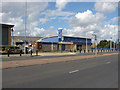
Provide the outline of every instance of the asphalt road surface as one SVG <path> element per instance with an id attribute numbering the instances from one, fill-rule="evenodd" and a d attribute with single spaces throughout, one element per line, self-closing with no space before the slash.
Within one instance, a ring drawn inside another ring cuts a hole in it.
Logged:
<path id="1" fill-rule="evenodd" d="M 118 88 L 118 55 L 110 55 L 112 56 L 107 56 L 95 58 L 71 61 L 54 63 L 41 65 L 32 66 L 15 68 L 7 69 L 3 69 L 3 88 Z"/>
<path id="2" fill-rule="evenodd" d="M 79 56 L 90 55 L 94 55 L 96 53 L 77 53 L 79 54 L 69 55 L 65 55 L 51 56 L 35 56 L 31 57 L 31 56 L 24 57 L 20 57 L 8 58 L 4 58 L 0 59 L 1 62 L 1 60 L 4 61 L 9 61 L 22 60 L 28 60 L 37 59 L 50 58 L 55 58 L 62 57 L 75 56 Z M 112 53 L 117 53 L 115 52 L 101 52 L 103 53 L 99 52 L 98 54 L 99 54 L 103 55 L 101 54 Z M 11 54 L 10 56 L 12 56 Z"/>

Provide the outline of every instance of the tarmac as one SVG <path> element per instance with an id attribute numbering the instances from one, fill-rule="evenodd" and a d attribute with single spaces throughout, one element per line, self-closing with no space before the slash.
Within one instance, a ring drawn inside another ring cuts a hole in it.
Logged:
<path id="1" fill-rule="evenodd" d="M 35 65 L 46 64 L 59 62 L 63 62 L 77 60 L 82 60 L 90 58 L 93 58 L 106 56 L 118 54 L 117 52 L 115 53 L 108 53 L 100 55 L 101 54 L 97 55 L 83 55 L 79 56 L 78 54 L 78 56 L 74 56 L 60 57 L 46 58 L 31 59 L 26 60 L 28 59 L 22 60 L 17 60 L 17 59 L 13 61 L 0 61 L 1 67 L 0 68 L 2 69 L 13 68 L 22 67 Z M 52 56 L 59 55 L 67 55 L 65 54 L 70 55 L 77 54 L 75 53 L 39 53 L 39 55 L 41 55 L 46 56 L 44 55 L 49 56 L 54 55 Z M 15 59 L 15 57 L 20 57 L 19 55 L 10 56 L 13 58 L 14 57 Z M 11 58 L 6 56 L 5 56 L 2 58 Z M 23 55 L 22 57 L 25 56 L 27 55 Z M 28 56 L 30 56 L 29 54 Z"/>
<path id="2" fill-rule="evenodd" d="M 78 53 L 72 52 L 61 52 L 63 53 L 59 52 L 43 52 L 41 53 L 42 52 L 38 53 L 38 56 L 56 56 L 69 55 L 74 55 Z M 21 54 L 10 54 L 9 57 L 8 57 L 7 53 L 6 55 L 0 55 L 0 58 L 4 59 L 2 58 L 10 58 L 23 57 L 27 57 L 31 56 L 30 52 L 29 54 L 22 54 L 22 56 L 19 55 Z M 32 53 L 32 56 L 36 56 L 36 53 Z"/>

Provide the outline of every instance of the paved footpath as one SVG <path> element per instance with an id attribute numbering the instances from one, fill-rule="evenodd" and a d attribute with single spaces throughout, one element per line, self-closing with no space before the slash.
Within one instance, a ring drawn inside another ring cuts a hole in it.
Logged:
<path id="1" fill-rule="evenodd" d="M 107 53 L 109 54 L 97 55 L 90 55 L 78 56 L 74 56 L 62 57 L 48 58 L 33 59 L 31 60 L 21 60 L 7 61 L 0 61 L 0 63 L 2 64 L 2 68 L 1 66 L 0 68 L 6 69 L 4 68 L 10 68 L 21 67 L 26 66 L 37 65 L 50 63 L 61 62 L 67 61 L 78 60 L 82 59 L 83 60 L 89 58 L 94 58 L 104 56 L 106 56 L 118 54 L 119 53 Z"/>

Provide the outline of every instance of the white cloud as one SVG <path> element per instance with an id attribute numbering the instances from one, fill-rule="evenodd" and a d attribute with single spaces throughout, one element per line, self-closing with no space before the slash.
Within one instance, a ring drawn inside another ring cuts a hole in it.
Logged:
<path id="1" fill-rule="evenodd" d="M 93 14 L 92 11 L 88 10 L 86 11 L 81 13 L 77 13 L 74 17 L 71 18 L 69 22 L 70 22 L 70 26 L 75 27 L 80 27 L 78 26 L 83 27 L 85 27 L 91 25 L 95 25 L 102 24 L 99 22 L 104 21 L 105 17 L 103 14 L 99 13 Z"/>
<path id="2" fill-rule="evenodd" d="M 114 23 L 118 22 L 118 17 L 115 17 L 111 19 L 110 22 L 113 23 Z"/>
<path id="3" fill-rule="evenodd" d="M 55 27 L 53 26 L 48 27 L 51 29 L 52 29 Z"/>
<path id="4" fill-rule="evenodd" d="M 56 8 L 57 6 L 58 10 L 62 10 L 64 7 L 65 9 L 65 7 L 68 2 L 65 1 L 67 0 L 56 0 Z"/>
<path id="5" fill-rule="evenodd" d="M 93 14 L 92 11 L 88 10 L 84 12 L 80 12 L 78 13 L 69 20 L 70 26 L 74 29 L 66 29 L 62 32 L 64 32 L 64 35 L 68 35 L 77 36 L 86 37 L 86 33 L 87 33 L 87 37 L 95 39 L 94 38 L 92 35 L 92 33 L 93 33 L 97 34 L 98 40 L 98 41 L 102 39 L 108 39 L 106 40 L 110 39 L 111 36 L 114 37 L 113 33 L 114 35 L 114 32 L 116 37 L 115 37 L 116 39 L 118 35 L 117 26 L 115 25 L 110 25 L 109 22 L 106 23 L 104 14 L 100 13 L 97 13 Z M 116 19 L 117 18 L 113 18 L 112 20 L 111 18 L 111 21 L 115 21 Z M 115 33 L 114 30 L 114 26 L 115 28 Z"/>
<path id="6" fill-rule="evenodd" d="M 43 24 L 44 24 L 48 21 L 50 20 L 46 18 L 40 18 L 40 22 Z"/>
<path id="7" fill-rule="evenodd" d="M 95 10 L 103 13 L 111 13 L 115 11 L 118 4 L 115 2 L 96 2 L 95 5 Z"/>
<path id="8" fill-rule="evenodd" d="M 75 14 L 72 12 L 68 12 L 56 10 L 47 10 L 41 14 L 45 15 L 46 19 L 47 18 L 49 17 L 50 19 L 54 17 L 54 18 L 59 16 L 60 18 L 60 16 L 63 17 L 67 17 Z"/>
<path id="9" fill-rule="evenodd" d="M 30 33 L 34 33 L 34 29 L 36 29 L 33 27 L 37 27 L 39 22 L 39 17 L 41 14 L 40 15 L 41 11 L 42 11 L 48 6 L 48 2 L 31 2 L 27 3 L 27 9 L 25 9 L 25 2 L 3 2 L 2 5 L 2 12 L 0 12 L 2 14 L 0 14 L 2 17 L 2 23 L 7 23 L 15 25 L 14 30 L 15 30 L 14 34 L 17 35 L 22 35 L 22 37 L 25 33 L 24 32 L 25 28 L 24 21 L 25 14 L 25 10 L 27 10 L 27 34 L 28 36 L 32 34 Z"/>

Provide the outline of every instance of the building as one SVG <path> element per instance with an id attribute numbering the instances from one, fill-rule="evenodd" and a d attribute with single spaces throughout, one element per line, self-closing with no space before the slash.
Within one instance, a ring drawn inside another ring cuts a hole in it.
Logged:
<path id="1" fill-rule="evenodd" d="M 34 43 L 41 38 L 43 37 L 34 37 L 26 36 L 28 37 L 22 36 L 12 36 L 13 41 L 14 45 L 24 45 L 25 41 L 25 39 L 27 44 L 30 43 Z"/>
<path id="2" fill-rule="evenodd" d="M 38 49 L 44 51 L 69 51 L 72 50 L 70 51 L 78 50 L 82 50 L 80 49 L 85 50 L 86 48 L 86 39 L 87 41 L 87 49 L 91 49 L 91 44 L 92 46 L 91 40 L 90 38 L 86 38 L 88 39 L 79 37 L 66 36 L 62 36 L 62 30 L 60 27 L 58 30 L 58 36 L 45 37 L 38 40 L 36 41 L 38 42 L 29 43 L 29 47 L 32 47 L 34 49 Z"/>
<path id="3" fill-rule="evenodd" d="M 11 45 L 11 31 L 13 31 L 13 29 L 11 29 L 15 26 L 14 25 L 2 24 L 0 24 L 0 45 Z"/>
<path id="4" fill-rule="evenodd" d="M 59 50 L 66 51 L 73 50 L 71 51 L 76 50 L 81 50 L 79 49 L 85 50 L 86 48 L 86 38 L 77 37 L 63 36 L 62 37 L 62 41 L 59 42 L 59 40 L 58 36 L 51 36 L 53 37 L 49 37 L 41 38 L 41 39 L 37 41 L 36 46 L 36 48 L 40 49 L 38 50 L 51 51 L 55 51 Z M 90 49 L 91 49 L 91 48 L 92 42 L 91 44 L 91 39 L 87 38 L 87 48 Z M 62 46 L 62 50 L 61 48 Z"/>

